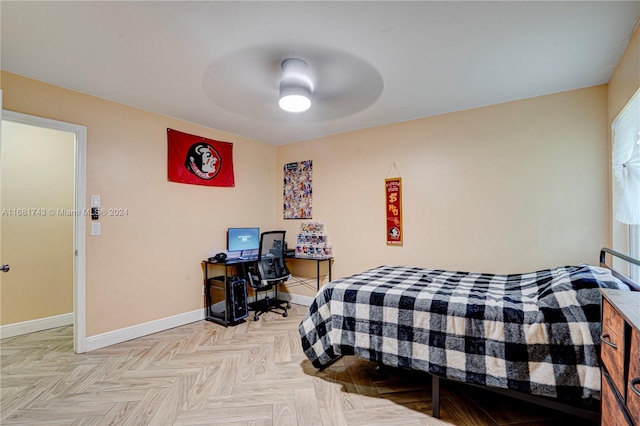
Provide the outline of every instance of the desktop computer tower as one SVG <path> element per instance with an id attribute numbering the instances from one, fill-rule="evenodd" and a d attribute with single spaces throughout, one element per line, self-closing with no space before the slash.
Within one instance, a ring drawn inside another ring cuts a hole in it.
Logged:
<path id="1" fill-rule="evenodd" d="M 228 317 L 231 322 L 236 322 L 247 317 L 248 315 L 248 306 L 247 297 L 246 280 L 238 277 L 229 277 L 227 282 L 228 288 L 227 294 L 228 296 L 227 301 Z"/>

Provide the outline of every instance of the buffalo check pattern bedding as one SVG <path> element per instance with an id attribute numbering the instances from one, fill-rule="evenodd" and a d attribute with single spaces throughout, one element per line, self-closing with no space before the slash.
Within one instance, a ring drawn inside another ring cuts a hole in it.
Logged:
<path id="1" fill-rule="evenodd" d="M 420 370 L 442 377 L 463 382 L 507 389 L 559 399 L 600 399 L 600 374 L 599 351 L 601 288 L 631 289 L 613 276 L 609 269 L 582 264 L 519 274 L 501 275 L 438 270 L 401 266 L 380 266 L 355 275 L 330 282 L 319 291 L 299 327 L 302 345 L 306 356 L 317 369 L 323 368 L 343 355 L 353 355 L 390 366 Z"/>

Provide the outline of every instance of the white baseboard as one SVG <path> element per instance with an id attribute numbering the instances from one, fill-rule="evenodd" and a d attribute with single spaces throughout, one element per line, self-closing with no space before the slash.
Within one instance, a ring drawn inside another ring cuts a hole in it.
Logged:
<path id="1" fill-rule="evenodd" d="M 133 326 L 93 336 L 87 337 L 85 347 L 87 352 L 113 345 L 148 335 L 205 319 L 205 312 L 203 308 L 197 310 Z"/>
<path id="2" fill-rule="evenodd" d="M 0 326 L 0 337 L 2 339 L 54 328 L 69 325 L 73 325 L 74 321 L 74 314 L 71 313 L 64 314 L 38 319 L 16 323 Z"/>
<path id="3" fill-rule="evenodd" d="M 85 341 L 85 350 L 88 352 L 141 337 L 205 319 L 205 309 L 199 309 L 193 311 L 113 331 L 87 337 Z M 73 313 L 7 325 L 0 327 L 0 338 L 5 338 L 72 324 L 74 320 Z M 309 307 L 315 298 L 282 292 L 278 295 L 292 303 Z"/>
<path id="4" fill-rule="evenodd" d="M 291 304 L 292 303 L 304 306 L 310 306 L 314 299 L 314 297 L 304 296 L 290 293 L 280 292 L 278 297 L 284 300 L 288 300 Z"/>

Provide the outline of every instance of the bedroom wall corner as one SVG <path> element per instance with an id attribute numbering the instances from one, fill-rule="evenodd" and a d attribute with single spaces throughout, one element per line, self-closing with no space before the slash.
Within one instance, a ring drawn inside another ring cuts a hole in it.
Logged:
<path id="1" fill-rule="evenodd" d="M 582 262 L 596 263 L 599 249 L 608 239 L 608 166 L 602 159 L 607 157 L 607 87 L 602 85 L 593 87 L 394 124 L 278 147 L 278 170 L 289 162 L 313 159 L 313 220 L 324 222 L 335 256 L 334 279 L 384 264 L 407 265 L 469 271 L 513 273 Z M 397 165 L 403 184 L 403 247 L 387 247 L 385 237 L 384 180 L 393 162 Z M 284 220 L 276 213 L 280 225 L 290 234 L 297 235 L 298 220 Z"/>

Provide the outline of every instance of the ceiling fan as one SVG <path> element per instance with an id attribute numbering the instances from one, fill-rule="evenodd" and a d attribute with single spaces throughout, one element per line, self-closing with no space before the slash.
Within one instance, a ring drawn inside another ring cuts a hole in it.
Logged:
<path id="1" fill-rule="evenodd" d="M 229 111 L 259 120 L 290 122 L 315 122 L 340 118 L 356 113 L 372 105 L 382 94 L 384 83 L 380 74 L 373 65 L 352 54 L 327 47 L 304 45 L 262 45 L 239 50 L 211 62 L 204 71 L 202 79 L 203 90 L 212 102 Z M 303 103 L 293 108 L 297 114 L 292 114 L 281 108 L 282 100 L 288 97 Z"/>

